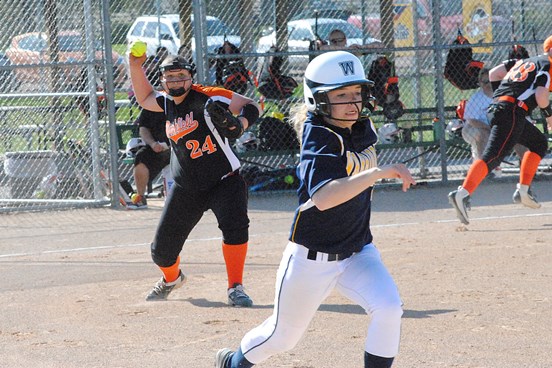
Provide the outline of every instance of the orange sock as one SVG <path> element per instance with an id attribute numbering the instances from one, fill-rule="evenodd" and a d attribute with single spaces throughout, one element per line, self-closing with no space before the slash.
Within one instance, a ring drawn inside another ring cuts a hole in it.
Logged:
<path id="1" fill-rule="evenodd" d="M 233 287 L 235 283 L 243 284 L 243 273 L 247 251 L 248 244 L 246 243 L 235 245 L 230 245 L 223 242 L 222 247 L 223 255 L 225 260 L 227 273 L 228 277 L 228 286 L 229 288 Z"/>
<path id="2" fill-rule="evenodd" d="M 163 273 L 164 277 L 164 280 L 169 283 L 175 281 L 178 277 L 180 273 L 180 267 L 179 269 L 180 261 L 180 257 L 178 256 L 176 261 L 172 266 L 166 267 L 159 267 Z"/>
<path id="3" fill-rule="evenodd" d="M 488 167 L 486 163 L 480 159 L 476 159 L 473 163 L 470 168 L 464 181 L 462 187 L 468 191 L 471 195 L 488 174 Z"/>
<path id="4" fill-rule="evenodd" d="M 524 155 L 521 162 L 520 173 L 520 184 L 525 185 L 530 185 L 538 169 L 538 166 L 542 158 L 537 154 L 528 150 Z"/>

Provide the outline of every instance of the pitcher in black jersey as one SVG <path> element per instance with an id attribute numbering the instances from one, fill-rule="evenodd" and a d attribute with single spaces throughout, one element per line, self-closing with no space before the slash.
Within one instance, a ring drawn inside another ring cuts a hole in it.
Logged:
<path id="1" fill-rule="evenodd" d="M 457 216 L 464 225 L 469 223 L 467 212 L 470 196 L 489 173 L 499 165 L 517 142 L 528 148 L 521 161 L 519 182 L 513 196 L 513 202 L 532 208 L 539 208 L 540 204 L 536 200 L 529 189 L 538 168 L 539 163 L 545 155 L 548 147 L 548 143 L 545 135 L 527 119 L 535 108 L 539 108 L 547 123 L 548 130 L 552 130 L 552 110 L 549 99 L 552 88 L 551 78 L 552 72 L 552 35 L 545 40 L 543 46 L 544 54 L 521 60 L 508 60 L 493 68 L 489 75 L 494 88 L 493 101 L 489 107 L 488 114 L 491 127 L 491 135 L 481 158 L 473 162 L 463 183 L 458 189 L 449 193 L 449 201 L 456 210 Z"/>
<path id="2" fill-rule="evenodd" d="M 146 78 L 141 66 L 146 58 L 129 55 L 130 72 L 137 102 L 146 110 L 164 112 L 167 118 L 165 129 L 171 145 L 171 168 L 174 179 L 174 185 L 167 198 L 151 248 L 152 260 L 162 270 L 163 276 L 148 295 L 146 300 L 165 300 L 172 290 L 181 286 L 186 279 L 180 268 L 180 253 L 189 234 L 209 208 L 216 216 L 222 235 L 222 248 L 228 276 L 228 303 L 234 306 L 249 307 L 253 303 L 244 290 L 242 281 L 248 243 L 247 186 L 239 173 L 240 163 L 231 147 L 226 130 L 220 129 L 219 123 L 207 113 L 209 103 L 218 103 L 243 129 L 255 123 L 261 112 L 259 105 L 250 99 L 228 90 L 216 87 L 207 87 L 193 83 L 195 66 L 182 56 L 168 56 L 160 66 L 160 81 L 164 92 L 156 92 Z"/>

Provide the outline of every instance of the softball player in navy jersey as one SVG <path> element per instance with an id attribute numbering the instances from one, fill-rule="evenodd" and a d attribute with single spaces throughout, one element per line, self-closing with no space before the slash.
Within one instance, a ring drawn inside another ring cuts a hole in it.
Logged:
<path id="1" fill-rule="evenodd" d="M 546 120 L 548 129 L 552 131 L 552 108 L 549 100 L 552 87 L 551 79 L 552 73 L 552 35 L 543 44 L 544 54 L 537 56 L 517 61 L 509 60 L 492 69 L 489 74 L 494 89 L 493 100 L 488 110 L 488 116 L 491 127 L 490 137 L 481 158 L 473 162 L 463 183 L 458 189 L 449 193 L 449 200 L 455 209 L 458 219 L 464 224 L 469 224 L 467 212 L 469 205 L 470 196 L 489 173 L 496 168 L 511 151 L 516 143 L 520 144 L 528 148 L 521 161 L 519 182 L 513 196 L 513 202 L 532 208 L 539 208 L 540 204 L 536 200 L 529 189 L 538 168 L 539 163 L 545 155 L 548 148 L 548 143 L 545 135 L 527 119 L 535 108 L 539 107 Z"/>
<path id="2" fill-rule="evenodd" d="M 145 109 L 153 111 L 164 111 L 167 117 L 166 132 L 171 144 L 171 167 L 175 183 L 166 201 L 151 249 L 152 259 L 161 269 L 163 276 L 148 295 L 146 300 L 165 300 L 172 290 L 181 286 L 186 280 L 180 268 L 180 253 L 187 238 L 206 210 L 211 209 L 216 217 L 223 236 L 222 248 L 228 275 L 228 304 L 235 306 L 249 307 L 253 303 L 243 289 L 242 280 L 248 242 L 247 187 L 239 172 L 240 164 L 230 145 L 228 138 L 236 138 L 259 118 L 260 107 L 250 99 L 225 89 L 192 84 L 194 66 L 181 56 L 169 56 L 160 65 L 161 83 L 166 93 L 155 92 L 140 66 L 146 58 L 129 55 L 131 76 L 137 101 Z M 240 115 L 236 118 L 232 113 Z"/>
<path id="3" fill-rule="evenodd" d="M 390 367 L 399 347 L 402 304 L 397 288 L 372 241 L 370 223 L 372 188 L 376 181 L 383 178 L 400 178 L 405 191 L 415 183 L 407 168 L 402 163 L 381 168 L 377 166 L 375 146 L 378 138 L 370 118 L 361 116 L 361 112 L 368 104 L 372 82 L 366 79 L 360 59 L 346 51 L 332 51 L 318 56 L 310 62 L 305 72 L 304 87 L 305 102 L 309 112 L 303 127 L 300 162 L 297 171 L 300 182 L 298 192 L 300 204 L 296 211 L 288 243 L 278 270 L 273 314 L 263 323 L 246 334 L 237 350 L 222 349 L 217 352 L 215 363 L 216 368 L 250 367 L 262 362 L 274 354 L 292 349 L 301 338 L 318 308 L 334 288 L 353 301 L 362 306 L 371 317 L 364 349 L 364 367 L 377 368 Z"/>

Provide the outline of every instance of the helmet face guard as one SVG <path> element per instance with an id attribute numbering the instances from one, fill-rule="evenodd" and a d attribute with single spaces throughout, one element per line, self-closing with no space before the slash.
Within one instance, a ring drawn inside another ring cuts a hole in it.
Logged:
<path id="1" fill-rule="evenodd" d="M 304 85 L 304 94 L 305 100 L 308 110 L 331 118 L 331 104 L 328 97 L 327 92 L 353 85 L 360 85 L 362 89 L 362 109 L 367 108 L 373 112 L 371 89 L 375 83 L 365 78 L 364 69 L 358 57 L 350 53 L 343 51 L 335 51 L 322 54 L 313 59 L 309 64 L 305 72 Z"/>
<path id="2" fill-rule="evenodd" d="M 320 91 L 314 94 L 314 99 L 319 110 L 314 112 L 330 117 L 331 117 L 331 105 L 339 105 L 337 104 L 332 104 L 329 100 L 327 92 L 330 91 Z M 370 91 L 371 86 L 367 85 L 361 85 L 362 105 L 362 109 L 368 108 L 370 112 L 373 112 L 374 108 L 373 104 L 370 102 L 375 100 Z"/>

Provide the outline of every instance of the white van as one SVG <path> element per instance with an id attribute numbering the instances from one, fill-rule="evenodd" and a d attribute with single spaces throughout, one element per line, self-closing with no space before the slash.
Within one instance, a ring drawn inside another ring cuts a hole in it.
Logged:
<path id="1" fill-rule="evenodd" d="M 127 34 L 127 41 L 129 45 L 134 41 L 139 39 L 147 43 L 147 55 L 154 55 L 158 46 L 165 46 L 171 54 L 176 54 L 180 46 L 179 31 L 179 14 L 166 14 L 159 17 L 155 15 L 138 17 L 131 26 Z M 241 39 L 219 19 L 213 16 L 206 16 L 207 46 L 207 52 L 212 53 L 216 52 L 216 49 L 222 46 L 225 38 L 230 42 L 239 47 Z M 195 59 L 196 41 L 192 35 L 192 42 L 191 47 Z M 190 23 L 193 27 L 193 14 Z"/>

